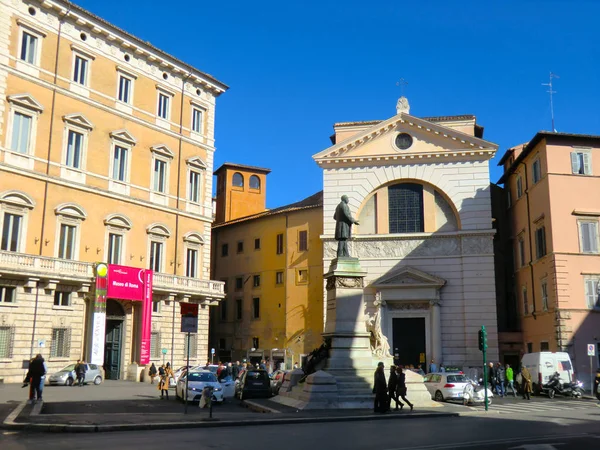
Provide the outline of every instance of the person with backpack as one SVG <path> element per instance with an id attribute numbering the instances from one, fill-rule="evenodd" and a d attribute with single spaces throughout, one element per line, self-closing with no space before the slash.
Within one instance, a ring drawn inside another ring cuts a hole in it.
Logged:
<path id="1" fill-rule="evenodd" d="M 505 369 L 500 362 L 497 364 L 496 375 L 497 380 L 496 385 L 496 390 L 497 394 L 501 397 L 505 397 L 506 394 L 505 389 L 506 374 Z"/>
<path id="2" fill-rule="evenodd" d="M 154 363 L 152 363 L 150 368 L 149 369 L 149 375 L 151 379 L 151 384 L 154 384 L 154 380 L 157 375 L 157 371 L 156 367 Z"/>

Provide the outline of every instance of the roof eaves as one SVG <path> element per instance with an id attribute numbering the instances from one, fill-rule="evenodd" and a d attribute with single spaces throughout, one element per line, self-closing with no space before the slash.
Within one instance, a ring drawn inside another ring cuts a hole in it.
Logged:
<path id="1" fill-rule="evenodd" d="M 178 64 L 183 66 L 191 72 L 212 82 L 224 91 L 228 90 L 229 86 L 207 73 L 203 72 L 174 56 L 156 47 L 149 42 L 141 39 L 130 33 L 72 2 L 68 0 L 52 0 L 58 3 L 61 3 L 71 10 L 84 14 L 106 26 L 122 34 L 128 38 L 145 47 L 165 58 L 173 61 Z"/>

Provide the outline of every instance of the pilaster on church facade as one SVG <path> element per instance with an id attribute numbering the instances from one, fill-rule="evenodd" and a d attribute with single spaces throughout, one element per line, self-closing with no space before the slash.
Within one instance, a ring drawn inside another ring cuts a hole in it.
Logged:
<path id="1" fill-rule="evenodd" d="M 333 238 L 335 222 L 332 218 L 342 195 L 348 195 L 351 212 L 361 225 L 354 226 L 352 239 L 349 245 L 351 256 L 359 258 L 361 265 L 366 272 L 364 293 L 369 311 L 374 311 L 375 297 L 382 300 L 382 330 L 388 340 L 396 363 L 427 366 L 433 359 L 438 364 L 467 368 L 480 366 L 481 354 L 478 349 L 478 331 L 483 324 L 488 328 L 490 360 L 498 359 L 493 250 L 493 235 L 489 181 L 489 162 L 498 146 L 482 139 L 482 128 L 477 125 L 474 116 L 416 118 L 400 102 L 398 114 L 385 121 L 341 123 L 335 125 L 334 145 L 313 157 L 323 170 L 324 196 L 324 266 L 325 272 L 336 253 L 336 243 Z"/>

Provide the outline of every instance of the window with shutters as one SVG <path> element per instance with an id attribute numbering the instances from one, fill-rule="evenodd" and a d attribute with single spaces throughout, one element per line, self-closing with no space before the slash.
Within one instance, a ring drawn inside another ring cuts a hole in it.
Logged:
<path id="1" fill-rule="evenodd" d="M 260 317 L 260 298 L 253 298 L 253 318 L 255 319 L 259 319 Z"/>
<path id="2" fill-rule="evenodd" d="M 160 332 L 151 332 L 150 354 L 151 358 L 155 359 L 159 359 L 161 356 L 161 337 Z"/>
<path id="3" fill-rule="evenodd" d="M 54 298 L 54 306 L 63 306 L 67 307 L 71 305 L 71 292 L 61 291 L 55 291 Z"/>
<path id="4" fill-rule="evenodd" d="M 14 335 L 14 328 L 10 326 L 0 326 L 0 358 L 12 358 L 13 345 Z"/>
<path id="5" fill-rule="evenodd" d="M 541 163 L 539 158 L 533 162 L 532 169 L 532 178 L 533 184 L 534 184 L 538 183 L 541 179 Z"/>
<path id="6" fill-rule="evenodd" d="M 543 311 L 548 311 L 548 296 L 547 281 L 543 280 L 541 284 L 541 293 L 542 307 Z"/>
<path id="7" fill-rule="evenodd" d="M 190 334 L 189 337 L 189 357 L 194 359 L 197 358 L 197 334 Z M 186 333 L 184 341 L 184 357 L 187 358 L 188 354 L 188 337 Z"/>
<path id="8" fill-rule="evenodd" d="M 589 277 L 584 279 L 585 284 L 585 288 L 586 302 L 588 308 L 593 309 L 600 309 L 600 274 L 593 277 Z"/>
<path id="9" fill-rule="evenodd" d="M 546 227 L 542 226 L 535 231 L 536 254 L 536 258 L 539 259 L 546 255 L 546 243 L 545 228 Z"/>
<path id="10" fill-rule="evenodd" d="M 307 237 L 308 232 L 305 230 L 299 232 L 299 244 L 298 242 L 299 251 L 307 251 L 308 249 L 308 235 Z"/>
<path id="11" fill-rule="evenodd" d="M 519 267 L 524 267 L 526 262 L 525 257 L 525 245 L 524 238 L 520 237 L 518 241 L 518 251 L 519 263 Z"/>
<path id="12" fill-rule="evenodd" d="M 580 245 L 580 251 L 583 253 L 599 253 L 599 222 L 591 220 L 589 221 L 582 221 L 584 220 L 578 222 L 579 227 Z"/>
<path id="13" fill-rule="evenodd" d="M 20 249 L 21 235 L 22 231 L 21 226 L 23 219 L 21 215 L 5 212 L 3 216 L 2 233 L 0 244 L 0 250 L 7 251 L 16 252 Z"/>
<path id="14" fill-rule="evenodd" d="M 549 343 L 545 341 L 541 341 L 543 342 L 540 342 L 540 351 L 545 352 L 545 351 L 549 351 Z"/>
<path id="15" fill-rule="evenodd" d="M 281 255 L 279 254 L 283 254 L 284 247 L 284 243 L 283 234 L 277 234 L 276 239 L 276 254 Z"/>
<path id="16" fill-rule="evenodd" d="M 236 299 L 236 319 L 238 320 L 242 320 L 243 316 L 243 303 L 242 299 L 238 299 L 240 298 Z"/>
<path id="17" fill-rule="evenodd" d="M 516 182 L 517 199 L 521 198 L 523 194 L 523 186 L 522 179 L 520 175 L 517 175 Z"/>
<path id="18" fill-rule="evenodd" d="M 235 290 L 238 291 L 243 289 L 243 278 L 241 277 L 236 277 L 235 282 Z"/>
<path id="19" fill-rule="evenodd" d="M 62 358 L 66 358 L 70 357 L 71 330 L 68 328 L 52 328 L 52 337 L 50 353 L 50 357 Z"/>
<path id="20" fill-rule="evenodd" d="M 283 284 L 284 280 L 283 274 L 284 275 L 282 271 L 278 271 L 280 272 L 276 272 L 276 284 L 279 285 Z"/>
<path id="21" fill-rule="evenodd" d="M 524 315 L 528 315 L 529 313 L 529 309 L 527 293 L 527 289 L 524 285 L 522 288 L 522 297 L 523 309 L 523 313 Z"/>
<path id="22" fill-rule="evenodd" d="M 220 307 L 221 322 L 222 321 L 227 321 L 228 317 L 227 308 L 227 300 L 225 299 L 221 300 L 219 307 Z"/>
<path id="23" fill-rule="evenodd" d="M 592 175 L 592 169 L 591 152 L 588 150 L 577 150 L 570 153 L 571 159 L 572 173 L 580 175 Z"/>

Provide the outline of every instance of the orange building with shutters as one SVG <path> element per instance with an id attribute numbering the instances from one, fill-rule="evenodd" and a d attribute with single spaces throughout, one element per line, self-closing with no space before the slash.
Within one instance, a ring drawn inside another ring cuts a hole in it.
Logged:
<path id="1" fill-rule="evenodd" d="M 500 350 L 504 355 L 510 352 L 569 351 L 578 378 L 586 383 L 587 390 L 590 371 L 598 368 L 600 344 L 600 237 L 600 136 L 550 132 L 543 131 L 536 134 L 530 142 L 507 150 L 500 162 L 505 171 L 499 183 L 504 183 L 507 194 L 506 205 L 511 224 L 512 252 L 515 256 L 514 291 L 515 304 L 520 317 L 522 333 L 500 334 Z M 590 359 L 587 353 L 588 343 L 596 347 L 596 355 Z M 522 341 L 522 348 L 511 348 L 510 343 Z"/>

